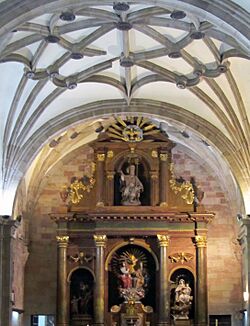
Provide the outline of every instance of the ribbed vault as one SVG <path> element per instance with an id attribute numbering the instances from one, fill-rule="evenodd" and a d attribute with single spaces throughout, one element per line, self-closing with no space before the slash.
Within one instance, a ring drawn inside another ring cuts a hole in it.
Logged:
<path id="1" fill-rule="evenodd" d="M 0 94 L 2 99 L 1 122 L 1 186 L 5 195 L 12 191 L 12 199 L 17 185 L 41 149 L 39 157 L 31 167 L 37 172 L 29 180 L 41 179 L 63 155 L 97 137 L 95 131 L 100 123 L 107 126 L 112 120 L 114 115 L 123 113 L 147 115 L 163 126 L 170 137 L 204 159 L 209 158 L 212 166 L 223 179 L 228 174 L 233 185 L 235 176 L 246 204 L 250 199 L 250 137 L 249 114 L 250 97 L 247 87 L 250 77 L 249 12 L 231 1 L 200 1 L 196 0 L 166 1 L 81 1 L 25 0 L 21 1 L 3 1 L 0 5 L 0 53 L 1 79 Z M 58 149 L 58 145 L 64 148 L 63 154 L 55 154 Z M 52 142 L 53 146 L 45 145 Z"/>

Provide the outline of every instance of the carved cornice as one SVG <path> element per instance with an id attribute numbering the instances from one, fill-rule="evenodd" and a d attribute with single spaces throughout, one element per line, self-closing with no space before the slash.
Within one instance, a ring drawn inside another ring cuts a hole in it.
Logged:
<path id="1" fill-rule="evenodd" d="M 159 247 L 168 247 L 169 245 L 170 237 L 167 235 L 165 235 L 157 234 L 158 243 Z"/>
<path id="2" fill-rule="evenodd" d="M 189 223 L 202 222 L 206 224 L 212 221 L 214 217 L 214 213 L 194 214 L 183 213 L 161 212 L 144 213 L 116 212 L 96 212 L 92 212 L 86 213 L 81 212 L 77 213 L 60 214 L 56 215 L 50 215 L 52 220 L 58 223 L 61 222 L 73 222 L 106 221 L 118 221 L 116 222 L 125 221 L 146 221 L 156 221 L 154 222 L 165 221 L 171 223 Z"/>

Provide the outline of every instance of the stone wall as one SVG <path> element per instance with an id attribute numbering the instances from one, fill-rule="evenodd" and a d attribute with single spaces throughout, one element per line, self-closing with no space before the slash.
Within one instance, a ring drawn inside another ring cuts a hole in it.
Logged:
<path id="1" fill-rule="evenodd" d="M 214 221 L 209 227 L 208 234 L 208 282 L 209 304 L 209 314 L 231 314 L 235 325 L 239 325 L 239 311 L 242 307 L 241 276 L 241 263 L 240 250 L 237 240 L 237 224 L 233 215 L 230 210 L 230 204 L 225 193 L 218 182 L 218 177 L 211 172 L 205 163 L 196 161 L 187 154 L 183 153 L 182 148 L 177 146 L 173 151 L 173 161 L 175 165 L 175 174 L 187 180 L 194 175 L 197 183 L 205 193 L 202 203 L 207 211 L 212 211 L 216 213 Z M 70 154 L 55 166 L 47 178 L 47 182 L 41 194 L 38 202 L 30 220 L 29 231 L 29 256 L 25 271 L 25 326 L 30 325 L 30 314 L 55 314 L 56 310 L 56 225 L 49 219 L 49 213 L 56 212 L 62 203 L 59 193 L 63 185 L 68 184 L 73 176 L 81 177 L 93 157 L 92 151 L 87 146 Z"/>

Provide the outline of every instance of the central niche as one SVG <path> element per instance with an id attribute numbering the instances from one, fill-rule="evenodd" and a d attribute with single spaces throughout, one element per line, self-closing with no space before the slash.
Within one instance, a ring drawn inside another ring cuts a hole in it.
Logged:
<path id="1" fill-rule="evenodd" d="M 152 306 L 155 310 L 155 293 L 156 267 L 154 259 L 150 252 L 143 247 L 137 245 L 129 244 L 118 249 L 113 255 L 110 262 L 109 267 L 109 311 L 113 305 L 117 305 L 129 301 L 132 297 L 134 301 L 140 302 L 146 306 Z"/>
<path id="2" fill-rule="evenodd" d="M 135 156 L 134 158 L 129 157 L 116 166 L 116 172 L 114 182 L 114 202 L 115 206 L 150 206 L 150 190 L 149 173 L 147 168 L 143 161 L 139 157 Z"/>

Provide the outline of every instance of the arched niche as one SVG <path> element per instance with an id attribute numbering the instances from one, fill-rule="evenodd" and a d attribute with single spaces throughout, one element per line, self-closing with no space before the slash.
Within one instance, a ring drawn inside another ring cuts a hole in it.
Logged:
<path id="1" fill-rule="evenodd" d="M 140 301 L 146 306 L 151 306 L 154 310 L 156 306 L 156 270 L 157 268 L 155 260 L 153 256 L 146 248 L 141 246 L 137 244 L 125 244 L 114 251 L 110 258 L 108 266 L 108 296 L 109 298 L 108 303 L 109 311 L 112 306 L 119 305 L 126 300 L 121 296 L 121 290 L 127 286 L 129 287 L 136 288 L 138 281 L 137 272 L 140 271 L 143 276 L 143 283 L 142 287 L 144 291 L 144 297 Z M 135 256 L 133 267 L 130 271 L 131 278 L 130 281 L 130 285 L 124 282 L 122 268 L 125 261 L 130 261 L 132 256 Z"/>
<path id="2" fill-rule="evenodd" d="M 69 275 L 68 279 L 70 284 L 70 313 L 71 319 L 81 316 L 89 316 L 89 318 L 93 318 L 93 293 L 95 280 L 92 271 L 84 267 L 80 267 L 82 268 L 77 268 L 72 271 Z"/>
<path id="3" fill-rule="evenodd" d="M 192 298 L 190 306 L 189 315 L 189 319 L 193 320 L 194 318 L 195 298 L 195 278 L 193 272 L 187 267 L 180 267 L 182 268 L 178 268 L 173 271 L 172 272 L 170 276 L 170 300 L 171 316 L 175 315 L 174 314 L 173 309 L 176 303 L 176 291 L 181 280 L 185 280 L 183 282 L 191 288 L 191 296 Z"/>
<path id="4" fill-rule="evenodd" d="M 135 174 L 139 179 L 143 186 L 143 190 L 140 196 L 140 201 L 142 206 L 150 206 L 150 192 L 151 188 L 150 183 L 151 161 L 150 157 L 141 151 L 139 150 L 132 153 L 128 151 L 123 152 L 117 155 L 115 159 L 112 167 L 114 172 L 114 205 L 117 206 L 121 205 L 122 200 L 121 189 L 121 175 L 120 171 L 122 171 L 125 175 L 129 173 L 129 166 L 134 164 L 135 168 Z"/>

